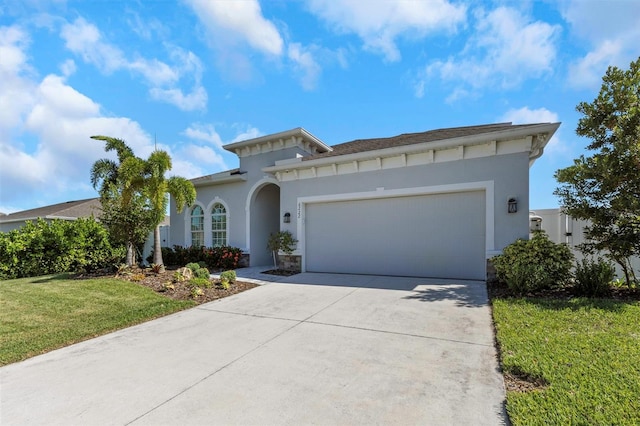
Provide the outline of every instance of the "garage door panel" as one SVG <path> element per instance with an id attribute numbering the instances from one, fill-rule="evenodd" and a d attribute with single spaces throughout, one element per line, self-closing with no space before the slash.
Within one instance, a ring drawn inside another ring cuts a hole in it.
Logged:
<path id="1" fill-rule="evenodd" d="M 483 279 L 485 271 L 485 199 L 483 191 L 374 199 L 311 204 L 306 205 L 305 232 L 306 270 L 314 272 L 330 272 Z"/>

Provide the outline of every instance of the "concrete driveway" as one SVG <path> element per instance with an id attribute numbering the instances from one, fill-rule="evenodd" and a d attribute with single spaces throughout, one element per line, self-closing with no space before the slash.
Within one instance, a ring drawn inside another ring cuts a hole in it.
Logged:
<path id="1" fill-rule="evenodd" d="M 75 425 L 127 424 L 142 425 L 234 424 L 251 425 L 357 424 L 486 425 L 506 424 L 503 380 L 498 368 L 490 315 L 484 283 L 426 279 L 302 273 L 253 290 L 4 367 L 0 369 L 0 425 L 48 424 Z"/>

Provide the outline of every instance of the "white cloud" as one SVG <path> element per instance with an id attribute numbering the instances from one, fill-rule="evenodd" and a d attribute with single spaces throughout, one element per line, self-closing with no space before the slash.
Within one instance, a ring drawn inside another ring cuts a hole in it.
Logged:
<path id="1" fill-rule="evenodd" d="M 171 104 L 183 110 L 200 110 L 205 109 L 208 99 L 207 92 L 201 84 L 201 78 L 203 71 L 202 63 L 194 53 L 175 46 L 166 46 L 171 59 L 172 65 L 155 58 L 146 58 L 138 54 L 132 59 L 127 59 L 124 53 L 116 46 L 103 40 L 102 36 L 98 28 L 93 24 L 80 17 L 73 22 L 62 25 L 61 36 L 65 41 L 66 47 L 76 54 L 80 55 L 85 62 L 95 65 L 98 69 L 107 74 L 121 70 L 127 70 L 142 77 L 150 87 L 149 92 L 152 99 Z M 192 88 L 185 94 L 185 89 L 178 87 L 188 79 L 192 80 Z"/>
<path id="2" fill-rule="evenodd" d="M 372 1 L 350 0 L 310 0 L 309 5 L 311 12 L 323 19 L 337 31 L 343 33 L 354 33 L 362 39 L 365 49 L 383 55 L 387 61 L 398 61 L 401 55 L 395 41 L 400 37 L 415 38 L 420 39 L 433 32 L 442 30 L 455 31 L 458 26 L 464 24 L 466 17 L 466 6 L 460 4 L 455 5 L 445 0 L 417 1 Z"/>
<path id="3" fill-rule="evenodd" d="M 33 95 L 36 85 L 28 78 L 33 72 L 27 61 L 26 51 L 30 42 L 28 35 L 19 26 L 0 27 L 0 76 L 0 143 L 5 143 L 10 139 L 12 134 L 21 121 L 31 105 L 34 101 Z"/>
<path id="4" fill-rule="evenodd" d="M 296 71 L 300 74 L 301 85 L 306 90 L 311 90 L 315 89 L 322 70 L 321 68 L 314 58 L 312 52 L 311 53 L 312 48 L 304 47 L 298 43 L 291 43 L 288 47 L 288 56 L 290 60 L 294 62 Z"/>
<path id="5" fill-rule="evenodd" d="M 228 169 L 222 156 L 211 147 L 192 144 L 189 144 L 182 149 L 181 153 L 181 157 L 192 159 L 193 161 L 204 164 L 217 166 L 221 169 Z"/>
<path id="6" fill-rule="evenodd" d="M 206 106 L 208 98 L 206 90 L 201 86 L 196 86 L 192 92 L 185 95 L 182 90 L 177 88 L 169 89 L 154 88 L 150 89 L 150 94 L 153 99 L 172 104 L 185 111 L 200 110 L 204 109 Z"/>
<path id="7" fill-rule="evenodd" d="M 127 63 L 122 52 L 117 48 L 107 43 L 103 42 L 100 32 L 96 26 L 79 17 L 71 24 L 67 23 L 62 27 L 60 36 L 65 40 L 66 47 L 71 51 L 81 56 L 85 62 L 91 63 L 105 73 L 109 73 L 126 67 Z"/>
<path id="8" fill-rule="evenodd" d="M 239 42 L 246 43 L 253 48 L 266 54 L 278 56 L 282 54 L 284 42 L 274 24 L 263 16 L 258 0 L 230 1 L 186 0 L 201 21 L 211 33 L 214 43 L 220 41 L 222 45 L 230 43 L 235 45 Z"/>
<path id="9" fill-rule="evenodd" d="M 589 49 L 587 53 L 570 64 L 567 79 L 570 86 L 577 88 L 597 89 L 600 85 L 607 67 L 611 65 L 626 69 L 631 61 L 635 60 L 639 55 L 638 44 L 640 37 L 640 26 L 638 22 L 640 14 L 640 2 L 629 1 L 588 2 L 577 0 L 568 0 L 561 4 L 562 15 L 570 25 L 572 33 L 582 41 Z"/>
<path id="10" fill-rule="evenodd" d="M 92 164 L 100 158 L 113 157 L 113 153 L 106 153 L 102 142 L 89 139 L 93 135 L 104 135 L 117 137 L 125 140 L 138 156 L 146 158 L 155 147 L 152 139 L 137 122 L 125 117 L 107 116 L 98 103 L 67 84 L 66 77 L 75 71 L 75 64 L 70 59 L 61 64 L 62 75 L 50 74 L 41 79 L 32 70 L 28 62 L 29 37 L 20 27 L 0 27 L 0 56 L 10 59 L 0 61 L 0 165 L 0 180 L 2 187 L 0 194 L 0 205 L 5 213 L 76 197 L 80 198 L 95 195 L 90 185 L 89 176 Z M 172 155 L 174 167 L 170 173 L 190 177 L 203 175 L 203 165 L 226 168 L 223 157 L 211 147 L 199 147 L 192 144 L 174 154 L 170 146 L 159 144 L 158 148 L 167 150 Z M 176 55 L 184 59 L 184 69 L 199 69 L 199 61 L 187 52 L 174 50 Z"/>
<path id="11" fill-rule="evenodd" d="M 189 138 L 195 140 L 207 142 L 212 144 L 217 147 L 221 148 L 223 144 L 222 140 L 220 136 L 215 129 L 213 125 L 207 124 L 194 123 L 182 133 Z"/>
<path id="12" fill-rule="evenodd" d="M 510 7 L 500 7 L 488 13 L 480 9 L 474 13 L 476 35 L 470 38 L 462 52 L 443 61 L 435 61 L 427 65 L 415 84 L 415 94 L 419 97 L 425 94 L 425 83 L 435 77 L 455 85 L 454 93 L 462 93 L 491 86 L 505 89 L 519 86 L 527 78 L 536 78 L 552 73 L 557 51 L 556 43 L 561 27 L 538 21 L 532 22 L 530 18 Z"/>
<path id="13" fill-rule="evenodd" d="M 238 134 L 232 139 L 230 143 L 232 143 L 252 139 L 257 138 L 264 135 L 259 129 L 252 127 L 241 128 L 241 126 L 234 126 L 239 129 L 240 129 Z"/>

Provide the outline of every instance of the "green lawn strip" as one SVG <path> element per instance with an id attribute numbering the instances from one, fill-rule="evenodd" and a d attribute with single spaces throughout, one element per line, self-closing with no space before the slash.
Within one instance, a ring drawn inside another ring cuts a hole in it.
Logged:
<path id="1" fill-rule="evenodd" d="M 493 312 L 504 372 L 524 374 L 544 379 L 548 384 L 544 389 L 526 392 L 507 392 L 507 410 L 514 425 L 580 424 L 587 425 L 613 424 L 620 425 L 640 424 L 640 302 L 627 302 L 599 299 L 554 300 L 553 299 L 494 299 Z"/>
<path id="2" fill-rule="evenodd" d="M 84 280 L 75 280 L 66 275 L 58 275 L 2 281 L 0 283 L 0 365 L 8 364 L 119 329 L 178 311 L 193 306 L 195 302 L 174 300 L 157 294 L 150 289 L 126 281 L 104 278 Z"/>

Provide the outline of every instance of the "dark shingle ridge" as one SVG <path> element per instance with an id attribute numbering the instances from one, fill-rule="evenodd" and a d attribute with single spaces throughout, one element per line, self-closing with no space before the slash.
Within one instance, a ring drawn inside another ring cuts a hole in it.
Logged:
<path id="1" fill-rule="evenodd" d="M 343 143 L 332 146 L 333 151 L 305 157 L 302 160 L 310 160 L 327 157 L 337 156 L 394 147 L 456 138 L 491 132 L 513 128 L 531 126 L 531 124 L 515 125 L 509 122 L 505 123 L 499 123 L 439 129 L 416 133 L 407 133 L 396 136 L 383 138 L 361 139 Z"/>
<path id="2" fill-rule="evenodd" d="M 0 217 L 0 221 L 10 221 L 20 219 L 31 219 L 39 217 L 44 218 L 49 216 L 64 217 L 88 217 L 92 215 L 99 217 L 101 213 L 101 205 L 98 197 L 80 200 L 63 202 L 56 204 L 22 211 L 13 213 Z"/>

